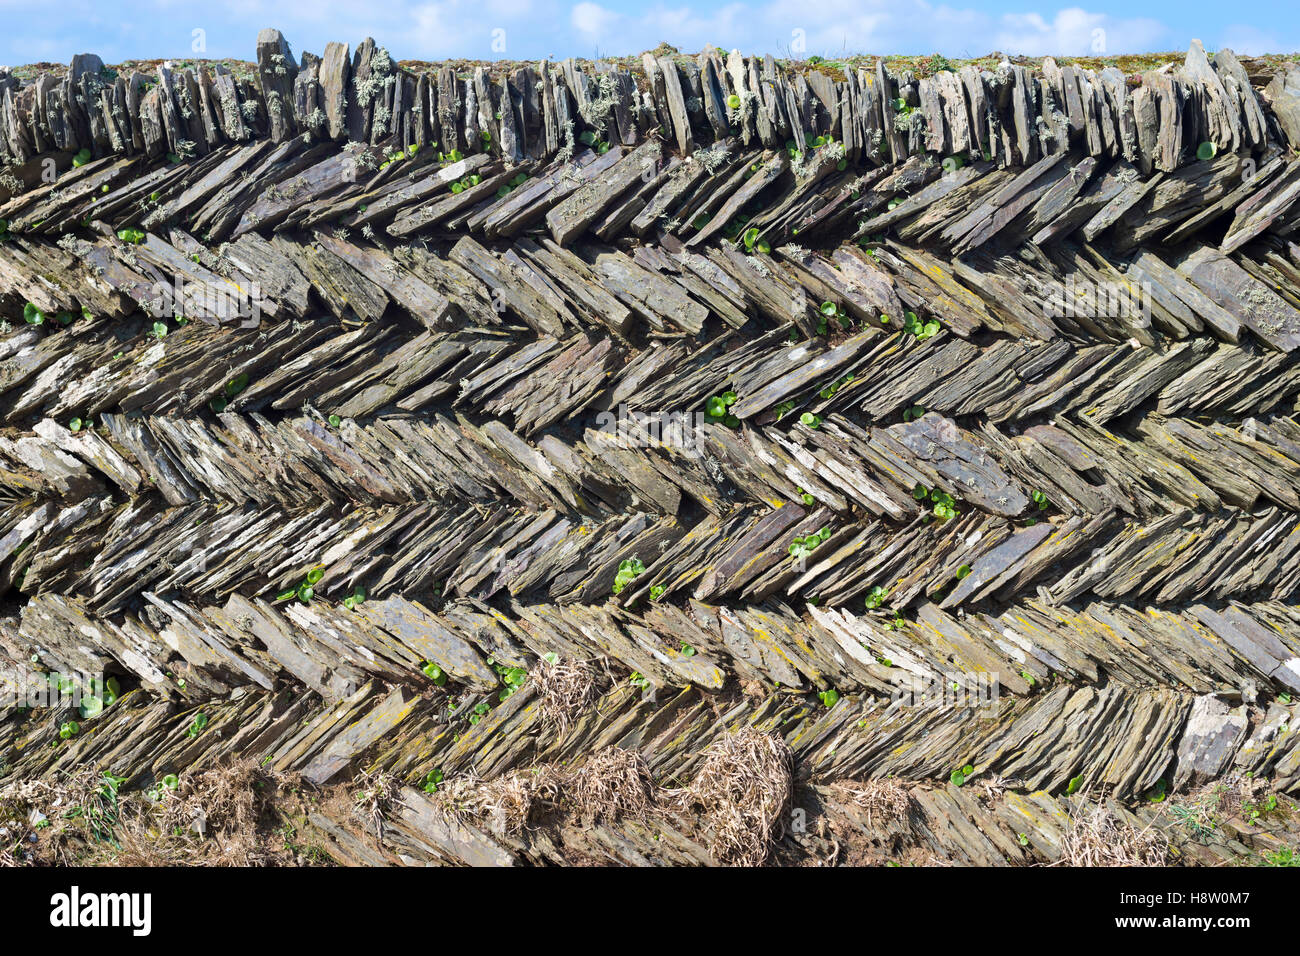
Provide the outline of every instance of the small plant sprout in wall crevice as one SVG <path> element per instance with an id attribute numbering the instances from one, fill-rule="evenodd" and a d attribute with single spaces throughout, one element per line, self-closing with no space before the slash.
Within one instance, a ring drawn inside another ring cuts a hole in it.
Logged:
<path id="1" fill-rule="evenodd" d="M 711 421 L 722 423 L 731 428 L 737 428 L 740 424 L 740 420 L 730 412 L 730 407 L 738 400 L 735 391 L 726 391 L 720 395 L 709 398 L 706 404 L 706 413 Z"/>
<path id="2" fill-rule="evenodd" d="M 629 583 L 646 570 L 645 566 L 636 556 L 620 562 L 613 588 L 613 594 L 619 595 Z"/>
<path id="3" fill-rule="evenodd" d="M 951 495 L 936 488 L 928 490 L 923 484 L 917 483 L 912 492 L 913 498 L 924 505 L 927 501 L 931 506 L 931 512 L 924 516 L 923 520 L 928 521 L 932 517 L 944 522 L 955 517 L 960 513 L 956 507 L 956 500 Z"/>
<path id="4" fill-rule="evenodd" d="M 932 319 L 922 322 L 914 312 L 909 311 L 905 313 L 903 330 L 904 334 L 913 335 L 917 340 L 922 341 L 933 337 L 939 333 L 941 326 L 938 320 Z"/>
<path id="5" fill-rule="evenodd" d="M 805 559 L 820 545 L 830 537 L 832 532 L 827 526 L 816 532 L 802 537 L 795 537 L 789 547 L 789 553 L 796 563 Z"/>
<path id="6" fill-rule="evenodd" d="M 300 583 L 277 594 L 276 603 L 296 599 L 303 604 L 310 604 L 316 596 L 316 585 L 324 578 L 325 572 L 323 567 L 317 566 L 308 570 Z"/>

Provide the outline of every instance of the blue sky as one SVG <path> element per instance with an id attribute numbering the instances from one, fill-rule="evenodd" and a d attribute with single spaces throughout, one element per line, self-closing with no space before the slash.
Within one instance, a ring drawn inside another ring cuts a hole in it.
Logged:
<path id="1" fill-rule="evenodd" d="M 329 39 L 352 43 L 371 35 L 399 59 L 490 58 L 530 59 L 632 54 L 666 41 L 691 52 L 710 42 L 729 49 L 786 56 L 940 52 L 951 57 L 984 55 L 995 50 L 1016 54 L 1116 54 L 1183 49 L 1196 37 L 1212 50 L 1227 46 L 1242 54 L 1300 51 L 1300 5 L 1196 0 L 1145 2 L 1086 0 L 1079 6 L 969 0 L 671 0 L 643 4 L 626 0 L 377 0 L 358 4 L 323 0 L 219 0 L 202 4 L 177 0 L 57 0 L 0 0 L 5 27 L 0 38 L 0 65 L 45 61 L 66 62 L 77 52 L 96 52 L 108 62 L 159 57 L 251 58 L 258 29 L 271 25 L 283 30 L 296 55 L 304 49 L 319 53 Z"/>

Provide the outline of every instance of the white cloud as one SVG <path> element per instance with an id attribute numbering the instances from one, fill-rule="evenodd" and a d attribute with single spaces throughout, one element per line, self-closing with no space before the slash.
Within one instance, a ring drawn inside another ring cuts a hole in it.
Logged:
<path id="1" fill-rule="evenodd" d="M 1219 39 L 1218 48 L 1230 48 L 1235 54 L 1252 56 L 1270 53 L 1286 53 L 1300 49 L 1300 45 L 1293 39 L 1289 41 L 1282 40 L 1277 33 L 1242 24 L 1234 24 L 1225 29 Z M 1214 45 L 1207 42 L 1207 48 L 1214 49 Z"/>
<path id="2" fill-rule="evenodd" d="M 581 2 L 572 8 L 570 19 L 572 25 L 578 32 L 583 34 L 589 39 L 598 37 L 610 31 L 618 19 L 618 15 L 593 2 Z"/>
<path id="3" fill-rule="evenodd" d="M 1009 54 L 1032 55 L 1102 55 L 1159 50 L 1171 33 L 1161 22 L 1148 18 L 1119 19 L 1104 14 L 1090 13 L 1077 7 L 1060 10 L 1049 23 L 1037 14 L 1021 15 L 1008 14 L 1001 18 L 995 35 L 994 48 Z"/>

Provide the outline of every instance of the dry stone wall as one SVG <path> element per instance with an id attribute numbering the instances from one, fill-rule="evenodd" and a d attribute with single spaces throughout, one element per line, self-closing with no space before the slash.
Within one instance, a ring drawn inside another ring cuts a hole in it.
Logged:
<path id="1" fill-rule="evenodd" d="M 296 57 L 277 30 L 259 35 L 255 75 L 207 66 L 114 76 L 88 54 L 59 76 L 0 77 L 0 156 L 7 165 L 0 221 L 0 663 L 36 688 L 63 674 L 101 675 L 96 708 L 0 706 L 0 765 L 7 780 L 46 779 L 86 765 L 146 788 L 239 754 L 324 787 L 383 770 L 409 787 L 384 841 L 367 841 L 323 809 L 309 825 L 340 862 L 843 861 L 829 830 L 793 826 L 795 808 L 882 853 L 981 865 L 1069 860 L 1069 816 L 1102 799 L 1123 826 L 1159 828 L 1183 862 L 1248 861 L 1296 841 L 1287 812 L 1192 832 L 1165 809 L 1205 783 L 1263 781 L 1286 802 L 1299 792 L 1300 594 L 1300 186 L 1295 73 L 1256 89 L 1230 50 L 1129 78 L 1045 63 L 917 76 L 859 69 L 836 76 L 779 69 L 772 58 L 645 56 L 640 72 L 573 63 L 407 72 L 371 41 Z M 687 790 L 720 751 L 756 733 L 789 756 L 791 797 L 739 856 L 706 806 L 666 796 L 656 822 L 611 819 L 534 832 L 452 814 L 422 789 L 430 774 L 490 783 L 542 766 L 582 765 L 613 746 L 638 755 L 661 790 Z M 871 781 L 907 781 L 903 816 L 872 816 Z M 587 682 L 570 711 L 558 705 L 554 668 L 575 663 Z"/>

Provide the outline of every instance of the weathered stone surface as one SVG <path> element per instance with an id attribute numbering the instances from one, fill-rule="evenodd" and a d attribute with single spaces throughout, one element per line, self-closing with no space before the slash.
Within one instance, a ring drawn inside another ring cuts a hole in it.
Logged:
<path id="1" fill-rule="evenodd" d="M 1225 768 L 1245 738 L 1247 727 L 1246 715 L 1241 708 L 1233 709 L 1214 696 L 1201 696 L 1196 699 L 1178 745 L 1176 771 L 1172 785 L 1177 789 L 1189 784 L 1213 779 Z"/>

